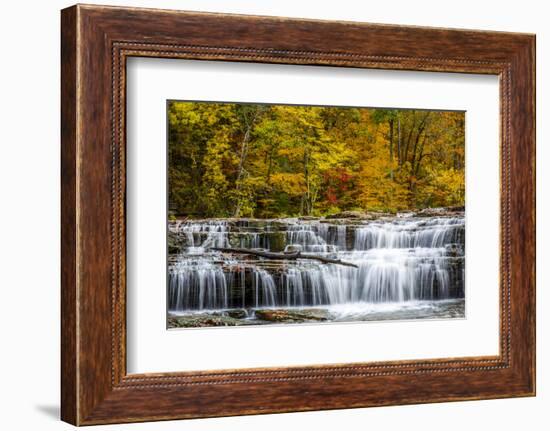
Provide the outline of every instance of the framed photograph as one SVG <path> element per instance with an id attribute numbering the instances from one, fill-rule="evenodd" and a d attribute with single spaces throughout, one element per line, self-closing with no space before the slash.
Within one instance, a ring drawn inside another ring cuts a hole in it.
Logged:
<path id="1" fill-rule="evenodd" d="M 62 420 L 82 425 L 528 396 L 535 395 L 535 35 L 81 5 L 62 10 L 62 401 Z"/>

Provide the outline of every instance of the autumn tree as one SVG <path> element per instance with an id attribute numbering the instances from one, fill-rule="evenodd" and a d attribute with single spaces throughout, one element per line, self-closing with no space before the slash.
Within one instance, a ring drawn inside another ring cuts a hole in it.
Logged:
<path id="1" fill-rule="evenodd" d="M 384 211 L 392 212 L 430 207 L 464 204 L 464 112 L 412 110 L 184 102 L 168 103 L 169 175 L 169 193 L 170 209 L 174 214 L 195 217 L 261 217 L 268 218 L 305 215 L 325 215 L 345 210 Z"/>

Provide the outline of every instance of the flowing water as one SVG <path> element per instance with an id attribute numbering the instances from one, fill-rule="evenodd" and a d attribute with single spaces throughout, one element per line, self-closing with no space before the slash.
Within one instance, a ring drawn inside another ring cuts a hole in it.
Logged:
<path id="1" fill-rule="evenodd" d="M 291 219 L 259 220 L 233 219 L 169 223 L 170 235 L 177 239 L 179 252 L 170 254 L 168 273 L 168 311 L 173 315 L 210 311 L 241 309 L 253 316 L 252 310 L 266 308 L 322 308 L 330 311 L 331 320 L 367 320 L 392 318 L 439 317 L 455 317 L 463 315 L 464 297 L 464 217 L 393 217 L 373 221 L 351 220 L 307 220 Z M 313 260 L 275 260 L 213 251 L 210 247 L 235 247 L 277 252 L 292 251 L 338 259 L 355 264 L 358 268 L 336 264 L 328 264 Z"/>

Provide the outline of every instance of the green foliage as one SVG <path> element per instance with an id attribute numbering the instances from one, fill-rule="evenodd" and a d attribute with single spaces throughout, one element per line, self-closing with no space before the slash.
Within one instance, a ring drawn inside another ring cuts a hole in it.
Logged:
<path id="1" fill-rule="evenodd" d="M 170 102 L 168 107 L 169 137 L 169 199 L 171 213 L 193 217 L 274 217 L 333 214 L 345 210 L 379 210 L 392 212 L 430 207 L 464 204 L 464 114 L 455 112 L 297 106 L 183 102 Z"/>

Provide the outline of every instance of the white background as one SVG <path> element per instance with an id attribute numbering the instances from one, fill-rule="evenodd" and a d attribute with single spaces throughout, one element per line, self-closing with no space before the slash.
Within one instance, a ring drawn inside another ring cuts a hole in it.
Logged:
<path id="1" fill-rule="evenodd" d="M 0 363 L 2 374 L 0 427 L 10 430 L 59 430 L 71 428 L 57 420 L 59 405 L 59 26 L 59 9 L 71 4 L 64 1 L 4 2 L 0 18 L 3 62 L 0 68 L 1 136 L 0 177 L 2 204 L 0 215 L 0 266 L 2 349 Z M 355 0 L 323 1 L 269 0 L 244 1 L 228 0 L 167 1 L 139 0 L 110 2 L 105 0 L 101 3 L 227 12 L 449 27 L 532 32 L 537 32 L 538 202 L 538 292 L 537 296 L 538 374 L 538 397 L 531 398 L 288 414 L 100 427 L 95 429 L 176 430 L 245 430 L 311 429 L 321 430 L 350 429 L 460 430 L 486 428 L 502 430 L 532 429 L 545 430 L 550 422 L 549 319 L 550 300 L 546 290 L 549 274 L 543 263 L 549 259 L 550 232 L 544 220 L 550 217 L 550 196 L 545 190 L 550 180 L 550 170 L 541 168 L 550 165 L 550 150 L 543 143 L 549 140 L 550 126 L 543 119 L 550 117 L 549 69 L 550 33 L 545 2 L 535 0 L 486 2 L 463 0 L 459 2 L 423 1 L 362 2 Z"/>
<path id="2" fill-rule="evenodd" d="M 340 363 L 470 356 L 498 355 L 499 255 L 499 183 L 499 81 L 497 76 L 396 71 L 384 71 L 344 68 L 190 61 L 186 60 L 139 58 L 128 62 L 127 172 L 128 178 L 127 223 L 128 373 Z M 429 320 L 305 325 L 277 325 L 258 327 L 189 329 L 166 331 L 166 160 L 166 99 L 316 104 L 462 110 L 466 114 L 466 319 Z"/>

